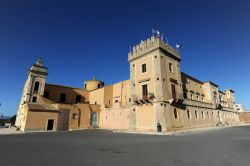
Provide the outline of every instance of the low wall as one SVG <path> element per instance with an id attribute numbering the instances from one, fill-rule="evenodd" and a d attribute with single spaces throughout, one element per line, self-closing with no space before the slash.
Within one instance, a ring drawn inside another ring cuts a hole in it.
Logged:
<path id="1" fill-rule="evenodd" d="M 106 129 L 128 129 L 129 127 L 129 118 L 130 108 L 114 108 L 112 109 L 108 109 L 102 110 L 100 116 L 101 116 L 100 127 Z"/>
<path id="2" fill-rule="evenodd" d="M 239 112 L 239 117 L 241 122 L 246 123 L 250 123 L 250 112 Z"/>

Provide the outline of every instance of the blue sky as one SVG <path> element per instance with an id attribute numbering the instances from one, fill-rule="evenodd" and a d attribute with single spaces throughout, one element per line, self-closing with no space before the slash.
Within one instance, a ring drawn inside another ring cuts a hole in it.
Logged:
<path id="1" fill-rule="evenodd" d="M 41 56 L 44 60 L 45 65 L 49 68 L 49 74 L 47 82 L 52 83 L 78 87 L 82 87 L 84 80 L 90 79 L 94 76 L 102 80 L 108 85 L 129 78 L 129 67 L 127 61 L 127 55 L 131 46 L 150 36 L 152 28 L 157 29 L 166 35 L 170 44 L 182 43 L 184 47 L 181 51 L 182 60 L 181 70 L 203 81 L 210 80 L 220 85 L 220 89 L 231 88 L 235 90 L 238 102 L 243 102 L 245 106 L 250 107 L 250 76 L 249 66 L 250 62 L 250 1 L 244 0 L 191 0 L 187 1 L 183 0 L 123 1 L 109 1 L 58 0 L 21 0 L 0 0 L 0 103 L 1 101 L 0 112 L 6 115 L 12 115 L 16 113 L 29 67 Z"/>

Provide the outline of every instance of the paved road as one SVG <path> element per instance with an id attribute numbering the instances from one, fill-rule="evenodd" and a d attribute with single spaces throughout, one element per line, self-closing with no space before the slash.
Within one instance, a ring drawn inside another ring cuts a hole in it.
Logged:
<path id="1" fill-rule="evenodd" d="M 18 135 L 0 135 L 0 164 L 4 166 L 53 166 L 57 165 L 62 166 L 135 166 L 222 166 L 250 166 L 250 126 L 242 126 L 209 131 L 198 133 L 185 135 L 169 136 L 138 135 L 113 133 L 109 131 L 95 130 L 90 130 L 71 132 L 43 133 L 33 133 Z"/>

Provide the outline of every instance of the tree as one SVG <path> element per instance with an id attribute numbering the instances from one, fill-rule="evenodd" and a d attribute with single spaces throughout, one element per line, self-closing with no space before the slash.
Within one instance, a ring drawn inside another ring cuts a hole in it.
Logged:
<path id="1" fill-rule="evenodd" d="M 12 127 L 15 123 L 16 119 L 16 115 L 15 115 L 11 117 L 10 120 Z"/>

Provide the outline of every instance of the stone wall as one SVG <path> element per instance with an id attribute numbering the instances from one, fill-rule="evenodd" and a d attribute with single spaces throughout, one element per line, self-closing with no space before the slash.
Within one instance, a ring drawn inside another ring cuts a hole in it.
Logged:
<path id="1" fill-rule="evenodd" d="M 250 123 L 250 112 L 239 112 L 239 117 L 241 122 L 246 123 Z"/>

